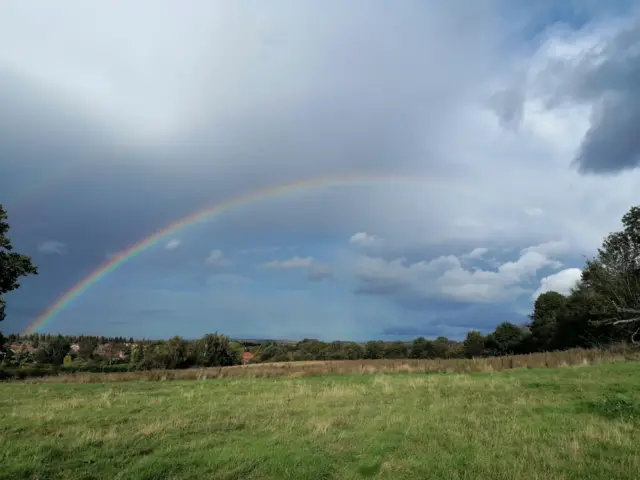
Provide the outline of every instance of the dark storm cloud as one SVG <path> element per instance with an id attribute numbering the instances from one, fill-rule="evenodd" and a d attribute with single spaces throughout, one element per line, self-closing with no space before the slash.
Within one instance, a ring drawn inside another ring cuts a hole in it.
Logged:
<path id="1" fill-rule="evenodd" d="M 628 98 L 622 95 L 617 98 L 603 98 L 596 107 L 591 119 L 592 123 L 590 128 L 586 134 L 574 162 L 582 173 L 615 173 L 640 166 L 640 99 L 635 97 Z M 636 78 L 640 82 L 640 75 Z"/>
<path id="2" fill-rule="evenodd" d="M 428 324 L 430 325 L 412 326 L 404 326 L 386 327 L 380 332 L 382 336 L 403 337 L 411 337 L 413 338 L 423 336 L 421 337 L 434 338 L 440 336 L 444 328 L 440 325 L 436 325 Z"/>
<path id="3" fill-rule="evenodd" d="M 540 38 L 553 38 L 556 34 L 566 42 L 568 38 L 578 46 L 579 56 L 556 54 L 553 44 L 548 48 L 553 58 L 544 60 L 545 65 L 540 72 L 532 75 L 534 81 L 529 85 L 524 77 L 510 82 L 512 86 L 495 92 L 488 102 L 504 128 L 517 129 L 523 118 L 525 101 L 528 95 L 540 97 L 551 110 L 571 103 L 591 106 L 590 124 L 571 163 L 583 174 L 613 174 L 638 167 L 640 163 L 640 137 L 637 132 L 640 121 L 640 11 L 637 6 L 625 1 L 605 6 L 600 2 L 564 2 L 559 8 L 544 1 L 536 7 L 539 15 L 527 16 L 529 23 L 526 28 L 540 34 Z M 588 46 L 579 47 L 595 30 L 603 24 L 605 35 Z M 601 18 L 610 19 L 611 14 L 619 16 L 613 29 Z M 562 38 L 570 32 L 568 27 L 585 29 Z M 545 19 L 539 26 L 532 18 Z M 558 23 L 549 24 L 549 17 Z M 527 92 L 527 86 L 534 88 Z"/>
<path id="4" fill-rule="evenodd" d="M 439 312 L 435 316 L 427 318 L 423 322 L 387 326 L 382 329 L 381 334 L 386 336 L 411 337 L 423 336 L 429 338 L 434 338 L 441 335 L 462 340 L 468 331 L 477 330 L 484 334 L 491 333 L 499 323 L 508 322 L 518 325 L 525 323 L 529 320 L 524 314 L 514 312 L 512 305 L 505 304 L 493 305 L 467 305 L 463 306 L 457 305 L 444 306 L 439 304 L 422 305 L 423 312 Z"/>
<path id="5" fill-rule="evenodd" d="M 581 173 L 604 174 L 615 173 L 640 166 L 640 66 L 640 22 L 636 11 L 635 21 L 623 29 L 600 47 L 594 48 L 584 55 L 577 64 L 572 60 L 553 62 L 542 77 L 542 83 L 556 83 L 557 87 L 548 97 L 548 106 L 554 107 L 567 102 L 585 103 L 593 105 L 589 128 L 582 141 L 573 163 Z"/>

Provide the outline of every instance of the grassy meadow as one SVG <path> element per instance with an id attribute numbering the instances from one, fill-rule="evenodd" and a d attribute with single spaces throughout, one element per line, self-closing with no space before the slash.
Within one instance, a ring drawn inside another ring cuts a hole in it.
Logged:
<path id="1" fill-rule="evenodd" d="M 79 479 L 104 478 L 127 479 L 359 479 L 363 478 L 414 479 L 637 479 L 640 471 L 640 363 L 631 362 L 542 369 L 518 369 L 495 373 L 382 373 L 263 378 L 256 376 L 210 380 L 75 382 L 8 382 L 0 385 L 0 478 Z"/>

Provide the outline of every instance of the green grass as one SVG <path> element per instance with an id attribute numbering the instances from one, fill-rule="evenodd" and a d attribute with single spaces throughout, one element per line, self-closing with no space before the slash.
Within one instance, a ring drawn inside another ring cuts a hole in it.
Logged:
<path id="1" fill-rule="evenodd" d="M 101 478 L 152 479 L 188 478 L 199 479 L 358 479 L 362 478 L 411 479 L 637 479 L 640 475 L 640 364 L 630 363 L 541 370 L 519 370 L 490 374 L 388 374 L 295 378 L 245 378 L 196 381 L 132 382 L 97 384 L 12 383 L 0 384 L 0 478 L 82 479 Z"/>

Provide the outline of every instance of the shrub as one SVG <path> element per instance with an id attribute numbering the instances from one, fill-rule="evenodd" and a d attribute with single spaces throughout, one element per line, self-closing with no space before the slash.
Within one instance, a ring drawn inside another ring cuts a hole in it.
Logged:
<path id="1" fill-rule="evenodd" d="M 41 365 L 28 365 L 30 366 L 8 367 L 0 368 L 0 381 L 17 380 L 32 378 L 44 377 L 57 374 L 58 370 L 50 365 L 45 366 Z"/>

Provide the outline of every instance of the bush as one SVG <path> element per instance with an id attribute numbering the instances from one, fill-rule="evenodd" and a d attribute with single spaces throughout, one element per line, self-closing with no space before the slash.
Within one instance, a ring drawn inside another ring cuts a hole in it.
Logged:
<path id="1" fill-rule="evenodd" d="M 50 365 L 43 366 L 41 365 L 28 365 L 30 366 L 10 367 L 0 368 L 0 381 L 17 380 L 49 376 L 58 374 L 58 369 Z"/>
<path id="2" fill-rule="evenodd" d="M 134 370 L 130 364 L 103 364 L 95 362 L 74 362 L 76 363 L 66 364 L 59 368 L 61 373 L 77 373 L 81 372 L 102 373 L 119 373 Z"/>
<path id="3" fill-rule="evenodd" d="M 609 394 L 595 401 L 590 402 L 585 405 L 588 412 L 602 416 L 610 419 L 633 420 L 640 417 L 640 404 L 626 396 L 618 394 Z"/>

